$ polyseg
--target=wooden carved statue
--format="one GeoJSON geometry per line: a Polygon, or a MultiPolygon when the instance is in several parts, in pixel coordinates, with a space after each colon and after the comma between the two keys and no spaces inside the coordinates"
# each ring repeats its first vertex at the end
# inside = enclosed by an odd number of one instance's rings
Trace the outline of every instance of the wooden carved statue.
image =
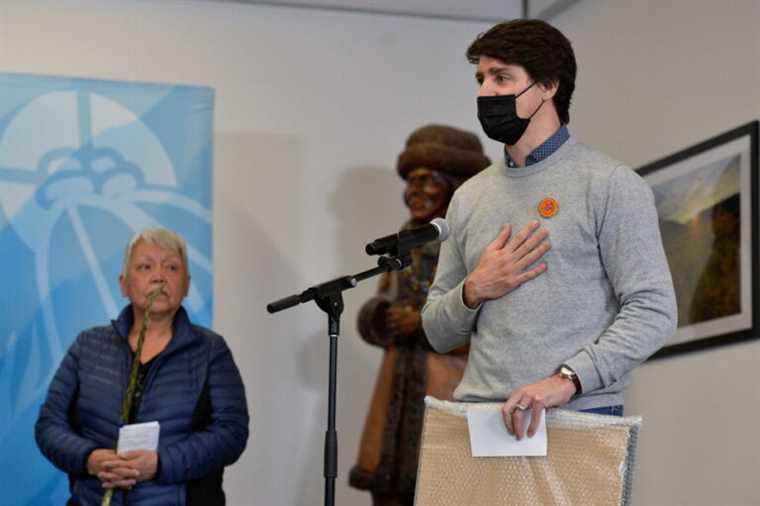
{"type": "MultiPolygon", "coordinates": [[[[432,395],[440,399],[450,399],[462,376],[467,358],[467,347],[461,348],[445,355],[437,354],[429,345],[422,327],[420,314],[435,273],[439,243],[429,243],[412,251],[412,266],[400,272],[387,273],[380,278],[378,293],[361,307],[357,327],[364,340],[385,350],[365,424],[357,463],[351,471],[349,482],[352,486],[372,492],[374,506],[413,505],[413,500],[425,395],[432,395]]],[[[444,125],[429,125],[415,130],[407,140],[405,149],[398,157],[397,172],[406,182],[404,201],[410,212],[410,218],[401,229],[416,228],[444,215],[454,190],[464,181],[490,164],[476,135],[444,125]]]]}

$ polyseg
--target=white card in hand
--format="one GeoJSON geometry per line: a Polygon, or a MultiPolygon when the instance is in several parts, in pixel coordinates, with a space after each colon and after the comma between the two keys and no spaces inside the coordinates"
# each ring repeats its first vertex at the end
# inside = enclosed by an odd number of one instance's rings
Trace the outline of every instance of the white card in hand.
{"type": "MultiPolygon", "coordinates": [[[[545,420],[545,410],[542,410],[539,425],[533,437],[528,437],[527,434],[519,441],[507,432],[500,410],[469,409],[467,415],[472,457],[526,456],[547,456],[547,436],[545,420]]],[[[525,423],[526,431],[531,416],[529,411],[525,411],[525,423]]]]}
{"type": "Polygon", "coordinates": [[[126,425],[120,428],[117,446],[117,453],[120,454],[137,450],[146,450],[157,451],[160,430],[159,421],[150,422],[126,425]]]}

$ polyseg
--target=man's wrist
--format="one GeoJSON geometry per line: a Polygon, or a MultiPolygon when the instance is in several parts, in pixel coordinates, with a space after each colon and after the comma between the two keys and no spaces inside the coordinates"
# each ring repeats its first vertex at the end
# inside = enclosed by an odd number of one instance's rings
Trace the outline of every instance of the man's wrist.
{"type": "Polygon", "coordinates": [[[470,309],[475,309],[479,306],[481,302],[475,294],[475,289],[471,280],[467,278],[464,283],[462,292],[463,300],[464,304],[470,309]]]}
{"type": "Polygon", "coordinates": [[[556,372],[555,377],[558,378],[562,383],[563,387],[567,392],[569,394],[568,399],[571,399],[576,396],[577,392],[576,386],[574,385],[572,381],[556,372]]]}

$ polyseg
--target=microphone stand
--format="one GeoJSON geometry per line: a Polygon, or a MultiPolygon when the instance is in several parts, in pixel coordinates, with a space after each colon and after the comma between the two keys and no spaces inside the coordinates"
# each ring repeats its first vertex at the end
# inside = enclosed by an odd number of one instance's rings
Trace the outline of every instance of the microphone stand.
{"type": "Polygon", "coordinates": [[[343,276],[311,287],[298,294],[292,295],[268,304],[266,309],[270,313],[275,313],[314,299],[318,307],[328,315],[329,361],[328,408],[324,450],[325,506],[335,506],[335,479],[337,475],[337,433],[335,425],[337,377],[337,344],[340,328],[340,317],[344,308],[342,292],[355,287],[361,281],[385,272],[402,270],[411,264],[411,257],[408,249],[395,256],[382,256],[377,259],[378,266],[354,275],[343,276]]]}

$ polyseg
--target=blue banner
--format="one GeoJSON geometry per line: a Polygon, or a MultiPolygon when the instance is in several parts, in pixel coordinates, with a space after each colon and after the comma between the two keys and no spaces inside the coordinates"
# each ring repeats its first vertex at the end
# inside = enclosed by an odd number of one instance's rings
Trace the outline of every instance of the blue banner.
{"type": "Polygon", "coordinates": [[[118,280],[126,244],[135,232],[148,227],[164,226],[182,234],[187,241],[192,284],[185,306],[194,322],[211,327],[212,313],[212,244],[213,90],[206,87],[163,85],[0,73],[0,280],[0,454],[6,467],[0,475],[3,505],[61,505],[68,497],[66,476],[42,457],[34,442],[33,427],[50,381],[65,352],[80,330],[109,322],[127,302],[120,294],[118,280]]]}

